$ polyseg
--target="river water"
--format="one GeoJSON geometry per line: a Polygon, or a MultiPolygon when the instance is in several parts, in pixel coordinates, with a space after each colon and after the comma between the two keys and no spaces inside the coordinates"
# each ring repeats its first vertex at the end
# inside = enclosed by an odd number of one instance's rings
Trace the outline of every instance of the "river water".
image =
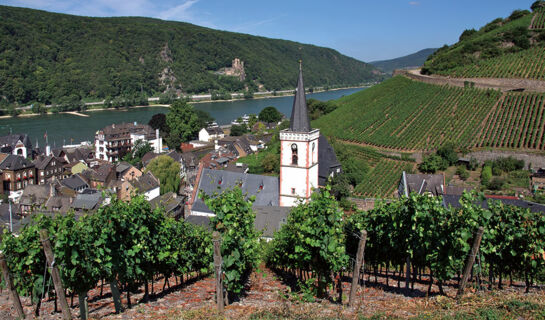
{"type": "MultiPolygon", "coordinates": [[[[68,114],[55,114],[26,117],[0,119],[0,135],[5,135],[11,133],[28,133],[34,146],[37,142],[43,147],[45,142],[44,137],[46,131],[50,145],[59,147],[66,144],[74,144],[83,141],[94,141],[95,132],[113,123],[131,122],[147,123],[155,113],[168,113],[168,107],[147,107],[122,110],[90,111],[85,113],[90,117],[84,117],[68,114]]],[[[199,103],[194,104],[195,108],[207,111],[220,125],[229,123],[233,120],[245,114],[257,114],[264,108],[272,105],[289,118],[293,102],[293,95],[275,98],[199,103]]],[[[359,91],[363,88],[354,88],[307,94],[307,99],[312,98],[324,101],[336,99],[359,91]]]]}

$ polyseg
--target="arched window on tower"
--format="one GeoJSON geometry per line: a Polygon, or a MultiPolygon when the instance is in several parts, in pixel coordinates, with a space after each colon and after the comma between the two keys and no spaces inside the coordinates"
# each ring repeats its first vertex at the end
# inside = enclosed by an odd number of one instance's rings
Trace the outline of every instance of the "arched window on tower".
{"type": "Polygon", "coordinates": [[[295,143],[291,145],[292,153],[292,165],[298,165],[298,158],[297,147],[297,143],[296,145],[295,143]]]}

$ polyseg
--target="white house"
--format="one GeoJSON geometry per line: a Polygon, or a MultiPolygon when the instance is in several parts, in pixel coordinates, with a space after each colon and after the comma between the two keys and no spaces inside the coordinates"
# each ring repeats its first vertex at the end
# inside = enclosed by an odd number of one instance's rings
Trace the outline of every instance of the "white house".
{"type": "Polygon", "coordinates": [[[207,142],[223,138],[225,137],[225,134],[221,127],[217,126],[210,126],[212,127],[202,128],[199,132],[199,141],[207,142]]]}

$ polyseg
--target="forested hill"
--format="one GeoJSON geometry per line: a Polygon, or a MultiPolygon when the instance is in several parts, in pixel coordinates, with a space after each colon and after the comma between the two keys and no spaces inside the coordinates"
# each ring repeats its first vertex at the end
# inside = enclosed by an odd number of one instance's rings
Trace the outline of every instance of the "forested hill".
{"type": "Polygon", "coordinates": [[[368,62],[372,65],[387,73],[391,74],[394,70],[412,67],[418,67],[422,65],[427,59],[427,58],[437,50],[437,48],[428,48],[419,51],[415,53],[411,54],[405,56],[387,60],[368,62]]]}
{"type": "Polygon", "coordinates": [[[497,18],[479,29],[467,29],[460,35],[459,40],[456,44],[442,47],[429,57],[422,69],[423,74],[436,74],[454,77],[470,78],[475,77],[502,78],[517,78],[545,80],[545,70],[542,63],[545,59],[545,1],[536,1],[529,10],[515,10],[508,18],[497,18]]]}
{"type": "Polygon", "coordinates": [[[72,96],[99,98],[139,94],[156,95],[170,88],[174,91],[188,93],[208,92],[212,90],[227,91],[257,90],[262,84],[261,89],[275,90],[293,88],[296,82],[299,58],[303,60],[306,86],[323,86],[350,85],[382,79],[383,75],[373,66],[343,55],[334,50],[295,42],[215,30],[186,23],[134,17],[112,18],[94,18],[75,16],[22,8],[0,6],[0,99],[1,103],[55,102],[63,97],[72,96]],[[218,74],[223,68],[230,67],[234,58],[238,58],[244,62],[245,79],[218,74]]]}

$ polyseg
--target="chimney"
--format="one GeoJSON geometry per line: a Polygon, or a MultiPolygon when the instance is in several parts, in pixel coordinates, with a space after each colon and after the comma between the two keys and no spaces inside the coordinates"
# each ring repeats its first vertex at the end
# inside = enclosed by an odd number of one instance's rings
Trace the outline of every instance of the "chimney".
{"type": "Polygon", "coordinates": [[[50,197],[52,197],[56,196],[56,192],[54,184],[50,184],[50,197]]]}
{"type": "Polygon", "coordinates": [[[159,129],[156,129],[155,132],[157,141],[159,138],[159,134],[160,136],[159,131],[159,129]]]}

